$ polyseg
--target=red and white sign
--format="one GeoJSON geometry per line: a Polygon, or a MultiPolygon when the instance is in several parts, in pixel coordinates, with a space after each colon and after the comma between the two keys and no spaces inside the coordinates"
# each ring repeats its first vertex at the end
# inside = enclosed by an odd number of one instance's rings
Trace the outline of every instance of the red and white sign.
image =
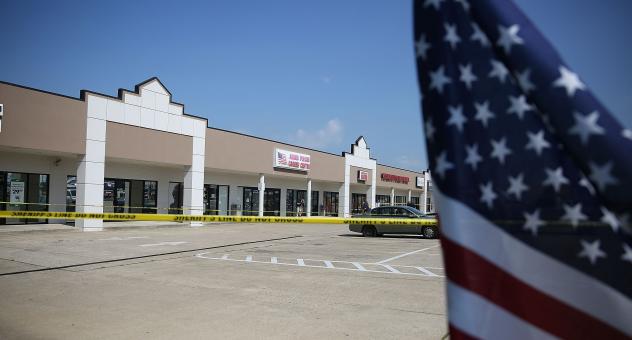
{"type": "Polygon", "coordinates": [[[367,171],[359,170],[358,171],[357,177],[358,181],[367,181],[368,179],[368,173],[367,171]]]}
{"type": "Polygon", "coordinates": [[[404,184],[408,184],[409,180],[409,177],[395,175],[384,173],[382,173],[381,176],[382,181],[400,183],[404,184]]]}
{"type": "Polygon", "coordinates": [[[274,163],[274,167],[282,168],[301,171],[309,171],[311,158],[309,155],[303,154],[281,149],[275,149],[274,163]]]}

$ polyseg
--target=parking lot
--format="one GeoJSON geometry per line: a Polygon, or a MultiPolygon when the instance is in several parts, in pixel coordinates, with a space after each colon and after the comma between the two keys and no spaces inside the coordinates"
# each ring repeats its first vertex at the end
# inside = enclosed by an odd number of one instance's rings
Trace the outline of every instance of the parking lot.
{"type": "Polygon", "coordinates": [[[201,227],[119,228],[102,232],[84,233],[66,230],[56,231],[0,232],[0,297],[3,302],[0,311],[0,337],[10,339],[36,339],[243,338],[357,338],[438,339],[446,333],[443,266],[438,241],[411,236],[364,238],[349,232],[346,225],[219,224],[201,227]]]}

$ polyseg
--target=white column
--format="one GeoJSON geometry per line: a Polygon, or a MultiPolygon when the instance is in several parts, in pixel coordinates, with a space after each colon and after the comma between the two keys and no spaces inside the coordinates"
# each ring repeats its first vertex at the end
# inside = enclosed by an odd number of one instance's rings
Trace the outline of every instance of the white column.
{"type": "Polygon", "coordinates": [[[368,203],[370,208],[375,208],[376,206],[375,202],[376,200],[376,176],[377,172],[374,168],[372,171],[372,176],[371,185],[369,188],[367,197],[368,203]]]}
{"type": "Polygon", "coordinates": [[[412,192],[411,188],[410,190],[409,188],[408,193],[407,203],[411,202],[412,192]]]}
{"type": "Polygon", "coordinates": [[[394,188],[391,188],[390,198],[391,202],[391,205],[395,205],[395,192],[394,188]]]}
{"type": "MultiPolygon", "coordinates": [[[[203,195],[205,154],[205,143],[206,121],[194,120],[194,132],[192,142],[192,163],[190,167],[186,167],[184,174],[183,203],[183,211],[185,215],[199,216],[203,216],[203,195]]],[[[190,225],[194,227],[201,226],[202,222],[191,222],[190,225]]]]}
{"type": "MultiPolygon", "coordinates": [[[[77,167],[76,196],[76,212],[89,213],[103,213],[103,193],[106,137],[106,109],[107,103],[106,99],[98,97],[88,94],[87,103],[86,138],[85,144],[86,149],[85,154],[81,157],[77,167]]],[[[103,228],[103,220],[91,219],[80,219],[75,222],[75,226],[79,228],[83,231],[101,231],[103,228]]]]}
{"type": "Polygon", "coordinates": [[[264,214],[264,201],[265,187],[266,189],[265,182],[265,178],[263,174],[261,174],[260,177],[258,185],[259,195],[259,207],[258,216],[263,216],[264,214]]]}
{"type": "Polygon", "coordinates": [[[423,190],[421,206],[420,205],[421,210],[424,214],[428,213],[427,211],[427,207],[426,203],[427,199],[428,183],[429,182],[424,179],[424,186],[423,190]]]}
{"type": "Polygon", "coordinates": [[[341,186],[339,190],[339,215],[343,217],[350,217],[350,167],[345,161],[345,172],[344,181],[341,186]]]}
{"type": "Polygon", "coordinates": [[[304,207],[304,208],[306,212],[306,216],[311,216],[312,198],[312,181],[313,180],[309,179],[307,185],[307,207],[304,207]]]}

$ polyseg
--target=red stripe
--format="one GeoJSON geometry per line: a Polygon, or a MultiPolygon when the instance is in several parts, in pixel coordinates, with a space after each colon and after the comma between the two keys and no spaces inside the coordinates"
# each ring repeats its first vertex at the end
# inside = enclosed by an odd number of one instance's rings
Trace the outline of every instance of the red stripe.
{"type": "MultiPolygon", "coordinates": [[[[549,333],[562,338],[583,339],[630,339],[625,334],[609,325],[550,296],[530,286],[473,252],[457,244],[446,238],[441,239],[446,272],[449,279],[455,283],[483,297],[510,312],[529,323],[549,333]]],[[[533,275],[555,275],[555,273],[533,273],[533,275]]]]}
{"type": "Polygon", "coordinates": [[[451,324],[449,324],[449,336],[450,340],[477,340],[478,338],[472,336],[462,331],[456,327],[451,324]]]}

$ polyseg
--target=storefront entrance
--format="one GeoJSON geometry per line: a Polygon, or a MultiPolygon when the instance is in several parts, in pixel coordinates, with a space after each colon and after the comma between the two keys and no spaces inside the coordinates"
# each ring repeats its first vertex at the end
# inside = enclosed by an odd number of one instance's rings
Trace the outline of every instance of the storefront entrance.
{"type": "MultiPolygon", "coordinates": [[[[252,187],[243,187],[243,208],[242,215],[249,216],[254,216],[258,215],[259,205],[259,192],[258,188],[252,187]]],[[[280,199],[281,189],[276,189],[266,188],[264,194],[264,216],[280,216],[280,199]]]]}
{"type": "Polygon", "coordinates": [[[168,213],[171,214],[183,214],[183,209],[182,211],[183,203],[183,189],[184,187],[182,182],[169,182],[169,190],[168,213]]]}
{"type": "MultiPolygon", "coordinates": [[[[19,211],[48,211],[49,195],[49,174],[41,174],[10,172],[4,172],[0,171],[0,203],[0,210],[19,211]]],[[[0,219],[0,225],[6,224],[46,223],[48,219],[23,219],[7,218],[5,219],[0,219]]]]}
{"type": "Polygon", "coordinates": [[[324,192],[323,209],[323,214],[326,216],[338,216],[339,198],[339,193],[337,192],[326,192],[328,191],[324,192]]]}
{"type": "MultiPolygon", "coordinates": [[[[228,215],[229,189],[229,185],[224,185],[204,184],[204,214],[209,215],[228,215]]],[[[258,189],[257,194],[258,196],[258,189]]],[[[258,198],[257,201],[258,204],[258,198]]]]}
{"type": "Polygon", "coordinates": [[[363,212],[362,208],[364,204],[365,201],[366,203],[366,194],[362,194],[352,193],[351,208],[351,214],[359,214],[363,212]]]}
{"type": "Polygon", "coordinates": [[[157,201],[157,181],[117,179],[106,178],[104,182],[103,211],[106,213],[110,212],[119,213],[156,213],[157,201]]]}
{"type": "Polygon", "coordinates": [[[307,192],[308,191],[304,190],[287,189],[286,204],[286,216],[306,216],[307,192]]]}

